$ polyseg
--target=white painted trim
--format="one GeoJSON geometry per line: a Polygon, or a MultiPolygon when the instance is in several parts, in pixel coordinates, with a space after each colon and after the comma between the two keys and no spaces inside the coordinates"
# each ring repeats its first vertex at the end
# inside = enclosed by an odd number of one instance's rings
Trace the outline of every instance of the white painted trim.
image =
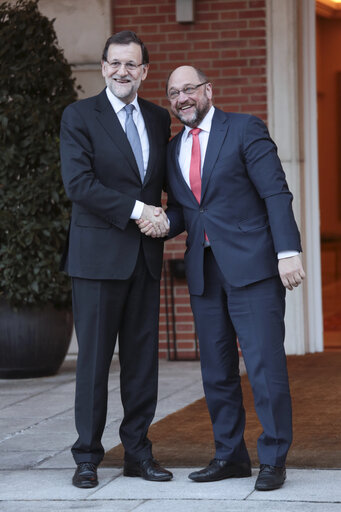
{"type": "Polygon", "coordinates": [[[305,250],[304,257],[307,277],[305,285],[305,299],[306,307],[305,316],[308,333],[306,348],[309,352],[323,351],[323,323],[322,300],[321,265],[320,238],[319,178],[318,173],[318,147],[317,124],[317,97],[316,74],[316,37],[315,22],[316,24],[315,2],[311,0],[301,0],[299,4],[300,12],[300,24],[302,59],[301,69],[302,73],[302,87],[301,96],[302,100],[303,128],[302,132],[304,148],[304,181],[303,185],[304,225],[304,244],[305,250]]]}
{"type": "MultiPolygon", "coordinates": [[[[268,123],[270,132],[278,147],[278,153],[283,165],[289,186],[294,196],[294,208],[296,219],[301,229],[301,177],[299,131],[298,87],[297,30],[297,7],[296,0],[267,0],[267,69],[268,101],[268,123]]],[[[304,318],[303,288],[299,287],[293,291],[287,293],[285,322],[286,328],[285,348],[288,354],[304,354],[306,350],[306,332],[304,318]]]]}

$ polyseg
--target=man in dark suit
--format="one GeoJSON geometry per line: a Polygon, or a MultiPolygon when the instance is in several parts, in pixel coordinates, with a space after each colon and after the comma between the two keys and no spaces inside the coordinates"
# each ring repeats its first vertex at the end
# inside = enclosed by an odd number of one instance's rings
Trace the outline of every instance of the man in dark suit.
{"type": "MultiPolygon", "coordinates": [[[[215,457],[205,469],[190,474],[189,478],[198,482],[218,480],[231,477],[246,477],[251,475],[250,460],[244,440],[245,415],[240,384],[237,337],[241,348],[254,395],[256,410],[264,431],[258,439],[258,453],[261,466],[256,485],[257,490],[276,489],[282,485],[286,477],[285,460],[292,438],[291,403],[284,348],[285,287],[291,289],[301,283],[304,273],[298,254],[301,250],[300,238],[291,207],[292,200],[274,144],[263,122],[254,116],[224,112],[212,106],[212,87],[204,73],[190,66],[182,66],[171,73],[167,86],[167,93],[173,114],[186,126],[169,144],[167,161],[168,203],[167,215],[170,221],[170,238],[185,230],[189,233],[186,243],[185,264],[192,308],[199,340],[203,381],[206,398],[213,426],[216,450],[215,457]]],[[[149,222],[137,221],[145,235],[158,236],[149,222]]]]}
{"type": "Polygon", "coordinates": [[[148,480],[163,481],[172,479],[172,474],[154,460],[147,432],[155,411],[157,395],[159,294],[163,249],[162,240],[144,237],[136,226],[135,219],[149,219],[158,235],[165,235],[169,229],[167,219],[160,205],[165,169],[166,146],[170,132],[170,118],[167,110],[137,97],[137,90],[147,75],[149,58],[146,47],[134,32],[124,31],[110,37],[106,43],[102,59],[102,71],[107,87],[97,96],[76,102],[65,109],[61,125],[61,150],[62,174],[66,192],[73,204],[68,245],[65,255],[64,270],[72,277],[73,311],[79,349],[77,367],[75,411],[77,432],[79,436],[72,449],[77,468],[72,481],[75,486],[84,488],[97,486],[97,467],[104,455],[101,439],[106,422],[108,373],[118,333],[119,337],[120,380],[124,417],[120,427],[120,435],[125,452],[124,476],[140,476],[148,480]]]}

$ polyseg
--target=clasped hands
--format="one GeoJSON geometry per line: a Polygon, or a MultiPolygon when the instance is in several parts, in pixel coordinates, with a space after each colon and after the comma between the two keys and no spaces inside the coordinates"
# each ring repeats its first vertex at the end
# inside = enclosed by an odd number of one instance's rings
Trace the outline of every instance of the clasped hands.
{"type": "Polygon", "coordinates": [[[164,237],[168,234],[169,230],[169,223],[167,215],[161,207],[157,207],[150,205],[145,204],[141,215],[140,219],[135,221],[139,228],[142,233],[153,238],[159,238],[164,237]]]}

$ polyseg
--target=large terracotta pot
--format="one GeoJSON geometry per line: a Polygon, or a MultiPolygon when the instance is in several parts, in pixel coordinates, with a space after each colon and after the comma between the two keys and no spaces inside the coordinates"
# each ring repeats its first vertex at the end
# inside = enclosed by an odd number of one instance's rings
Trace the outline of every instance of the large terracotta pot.
{"type": "Polygon", "coordinates": [[[41,309],[35,309],[26,307],[16,311],[11,308],[5,300],[0,300],[0,378],[25,378],[47,376],[57,373],[66,355],[71,339],[73,323],[72,313],[68,310],[56,310],[52,305],[48,305],[41,309]]]}

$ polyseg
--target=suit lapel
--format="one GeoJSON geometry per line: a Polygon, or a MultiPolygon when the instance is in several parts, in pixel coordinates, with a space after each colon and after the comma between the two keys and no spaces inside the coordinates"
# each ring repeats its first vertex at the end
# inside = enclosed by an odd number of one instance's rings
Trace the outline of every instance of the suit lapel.
{"type": "Polygon", "coordinates": [[[110,103],[104,90],[98,95],[96,104],[97,116],[98,121],[104,128],[119,151],[124,155],[132,169],[140,179],[139,172],[133,152],[128,140],[119,120],[110,103]]]}
{"type": "Polygon", "coordinates": [[[224,112],[216,108],[212,121],[212,124],[210,133],[203,167],[202,178],[201,201],[202,201],[215,164],[217,160],[223,143],[226,137],[229,128],[228,117],[224,112]]]}

